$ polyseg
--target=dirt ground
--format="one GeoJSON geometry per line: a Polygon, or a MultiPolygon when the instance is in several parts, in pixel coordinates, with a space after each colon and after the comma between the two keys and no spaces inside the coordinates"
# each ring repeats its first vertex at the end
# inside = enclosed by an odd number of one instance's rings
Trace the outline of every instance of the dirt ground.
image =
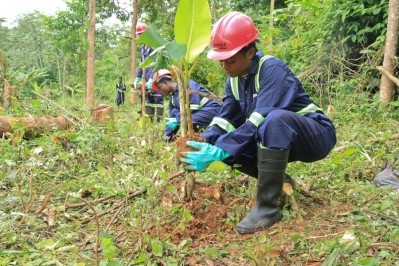
{"type": "MultiPolygon", "coordinates": [[[[187,201],[182,200],[176,197],[176,194],[166,192],[163,194],[162,203],[165,210],[174,204],[180,203],[191,212],[192,219],[186,223],[183,228],[166,221],[162,224],[163,232],[156,232],[156,236],[163,240],[167,238],[176,245],[185,239],[192,238],[191,248],[196,248],[227,244],[234,242],[240,242],[263,236],[265,232],[258,232],[251,235],[240,235],[234,230],[235,224],[227,224],[228,213],[233,210],[235,206],[241,205],[243,210],[249,211],[254,202],[254,197],[250,200],[242,198],[234,198],[226,195],[224,185],[219,185],[207,186],[200,183],[196,183],[192,199],[187,201]]],[[[306,231],[308,236],[309,240],[314,240],[337,236],[344,233],[347,226],[336,221],[340,214],[351,211],[352,207],[348,206],[329,206],[320,199],[309,195],[304,196],[300,194],[298,201],[300,210],[298,214],[291,218],[274,225],[266,231],[267,237],[272,242],[277,244],[266,254],[262,254],[274,258],[287,256],[286,254],[295,248],[295,243],[292,242],[290,236],[299,235],[306,231]],[[309,228],[309,220],[312,224],[309,228]]],[[[193,256],[187,260],[186,265],[194,266],[201,265],[239,265],[245,261],[238,249],[233,248],[229,250],[231,257],[236,257],[238,260],[223,263],[207,262],[199,262],[193,256]]],[[[309,259],[303,265],[307,265],[312,266],[321,265],[323,261],[309,259]]],[[[253,248],[265,253],[263,245],[259,244],[253,248]]],[[[178,181],[174,181],[177,188],[180,185],[178,181]]],[[[290,257],[294,256],[291,251],[290,257]]]]}

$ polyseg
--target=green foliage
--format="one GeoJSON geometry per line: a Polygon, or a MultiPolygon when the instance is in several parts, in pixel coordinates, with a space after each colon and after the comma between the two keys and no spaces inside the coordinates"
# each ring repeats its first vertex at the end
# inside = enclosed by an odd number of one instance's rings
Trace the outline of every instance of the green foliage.
{"type": "Polygon", "coordinates": [[[211,17],[209,7],[207,0],[198,0],[194,1],[182,0],[179,3],[175,19],[174,30],[176,43],[186,45],[186,53],[183,59],[188,63],[193,63],[195,59],[199,56],[208,45],[210,40],[211,17]]]}
{"type": "Polygon", "coordinates": [[[207,88],[216,95],[224,95],[224,88],[226,80],[226,77],[222,68],[220,67],[219,62],[212,60],[208,59],[205,54],[201,54],[196,63],[196,67],[194,68],[192,74],[190,78],[201,84],[207,88]]]}
{"type": "MultiPolygon", "coordinates": [[[[214,262],[227,261],[233,265],[250,265],[305,264],[311,259],[326,263],[362,265],[396,265],[397,251],[380,246],[371,258],[368,254],[379,243],[392,243],[399,237],[399,231],[393,219],[398,219],[397,203],[399,195],[374,186],[370,182],[381,169],[385,157],[396,167],[399,163],[397,141],[393,136],[397,133],[398,107],[394,104],[383,110],[365,93],[350,94],[346,93],[337,94],[332,100],[337,111],[332,115],[338,134],[337,146],[326,159],[313,163],[290,163],[287,170],[292,176],[306,183],[312,182],[311,197],[306,197],[295,191],[300,207],[308,211],[306,226],[296,230],[295,214],[285,206],[283,221],[269,231],[245,237],[244,242],[234,233],[229,233],[248,210],[239,201],[253,197],[256,189],[256,181],[251,179],[248,187],[239,186],[230,171],[215,165],[214,170],[196,176],[198,184],[209,186],[216,184],[226,184],[226,195],[230,199],[225,206],[228,210],[226,216],[218,218],[223,226],[218,233],[218,241],[212,243],[206,239],[194,239],[189,235],[176,242],[174,238],[186,232],[199,213],[208,206],[216,204],[212,199],[206,199],[198,209],[192,209],[191,202],[172,201],[169,210],[163,198],[166,194],[177,195],[181,189],[167,178],[179,169],[171,161],[176,151],[174,145],[162,142],[164,122],[157,124],[148,124],[145,131],[138,126],[136,107],[121,106],[120,112],[115,112],[115,123],[103,125],[89,124],[73,128],[67,131],[48,132],[42,136],[26,140],[18,137],[16,133],[8,139],[0,139],[0,235],[0,264],[11,265],[40,265],[46,262],[82,265],[94,265],[95,222],[83,223],[94,214],[87,207],[65,208],[66,203],[81,203],[78,198],[84,196],[87,201],[91,202],[98,213],[111,209],[131,191],[146,187],[147,193],[128,200],[108,229],[103,232],[113,218],[116,210],[99,217],[100,227],[100,265],[123,265],[131,263],[138,265],[155,265],[160,261],[173,265],[181,265],[194,258],[198,261],[210,260],[214,262]],[[50,229],[45,225],[46,214],[33,214],[50,192],[54,195],[49,205],[56,207],[56,228],[50,229]],[[350,231],[356,238],[356,242],[340,243],[345,231],[350,231]],[[271,255],[276,247],[286,247],[284,256],[271,255]],[[109,200],[97,203],[93,200],[111,195],[109,200]],[[29,197],[31,197],[30,211],[25,213],[29,197]],[[320,199],[325,205],[319,205],[313,199],[320,199]]],[[[40,101],[35,103],[23,102],[32,114],[41,114],[44,104],[40,101]]],[[[65,104],[79,108],[81,101],[79,94],[72,99],[67,97],[65,104]]],[[[23,130],[24,126],[15,124],[15,130],[23,130]]],[[[200,233],[207,228],[203,228],[193,232],[200,233]]],[[[197,190],[196,197],[204,196],[197,190]]]]}
{"type": "MultiPolygon", "coordinates": [[[[268,28],[268,1],[225,1],[216,1],[212,14],[212,22],[233,9],[249,13],[261,31],[259,49],[284,59],[301,78],[308,91],[325,106],[330,103],[336,110],[332,115],[338,136],[337,147],[323,160],[310,164],[290,163],[287,171],[298,180],[312,184],[311,197],[306,197],[295,191],[300,206],[308,211],[306,226],[299,228],[295,220],[296,215],[287,205],[283,208],[284,220],[269,231],[242,238],[228,233],[248,211],[241,200],[253,196],[256,188],[254,180],[249,181],[249,188],[236,185],[234,174],[219,165],[213,165],[213,170],[199,175],[197,181],[210,185],[226,183],[226,196],[238,200],[227,203],[228,211],[217,234],[217,242],[186,235],[176,243],[174,238],[188,228],[195,219],[196,212],[216,203],[207,198],[197,211],[190,209],[192,202],[163,202],[163,196],[168,193],[178,198],[180,188],[167,178],[179,169],[171,162],[175,155],[175,146],[162,141],[164,121],[158,124],[148,123],[145,128],[139,126],[138,106],[121,106],[115,114],[116,122],[103,125],[84,124],[66,131],[47,132],[42,136],[28,140],[21,138],[26,126],[19,123],[12,124],[15,131],[8,139],[0,139],[0,265],[43,265],[47,264],[94,265],[95,222],[83,223],[94,215],[89,208],[66,208],[66,203],[81,203],[78,198],[85,197],[89,202],[110,195],[110,200],[92,204],[97,212],[113,209],[116,200],[125,199],[129,192],[145,187],[148,193],[128,200],[106,232],[100,235],[100,265],[182,265],[192,261],[220,264],[299,265],[313,260],[332,265],[397,265],[398,252],[380,244],[387,243],[396,246],[399,238],[397,204],[399,195],[376,187],[370,182],[381,169],[385,158],[398,168],[397,123],[399,118],[398,103],[394,102],[384,107],[371,94],[379,84],[379,74],[372,68],[380,63],[385,31],[387,1],[323,1],[309,0],[277,2],[274,28],[268,28]],[[54,196],[48,204],[56,208],[56,228],[47,228],[45,214],[34,214],[50,191],[54,196]],[[355,242],[341,243],[343,233],[349,230],[355,237],[355,242]],[[320,199],[324,205],[319,205],[315,199],[320,199]]],[[[88,116],[83,109],[85,16],[87,7],[84,1],[71,1],[68,11],[49,17],[33,14],[21,18],[16,27],[11,29],[0,27],[0,47],[8,64],[7,77],[11,83],[20,86],[21,101],[15,103],[9,115],[56,115],[62,112],[44,100],[33,98],[29,91],[36,89],[78,115],[88,116]],[[71,94],[60,98],[59,76],[71,94]]],[[[114,105],[116,77],[123,76],[125,81],[129,75],[130,42],[120,36],[130,29],[100,27],[96,47],[96,95],[103,103],[114,105]]],[[[182,58],[187,51],[172,40],[177,1],[152,1],[142,0],[140,13],[147,23],[158,30],[160,52],[171,56],[163,64],[182,58]]],[[[191,77],[221,96],[226,77],[218,64],[201,54],[196,61],[191,77]]],[[[101,232],[106,228],[115,214],[115,209],[99,219],[101,232]]],[[[116,4],[106,0],[105,17],[116,4]]]]}
{"type": "Polygon", "coordinates": [[[264,34],[273,36],[273,46],[270,42],[270,38],[263,38],[262,43],[276,55],[280,57],[289,64],[295,73],[303,73],[303,80],[310,93],[328,95],[335,92],[334,83],[341,83],[352,79],[358,81],[355,89],[372,92],[376,90],[379,78],[379,73],[373,69],[376,65],[380,64],[386,29],[387,1],[375,1],[363,0],[354,4],[350,1],[331,0],[325,1],[303,0],[299,1],[287,1],[287,7],[276,11],[276,21],[274,30],[265,30],[264,34]]]}

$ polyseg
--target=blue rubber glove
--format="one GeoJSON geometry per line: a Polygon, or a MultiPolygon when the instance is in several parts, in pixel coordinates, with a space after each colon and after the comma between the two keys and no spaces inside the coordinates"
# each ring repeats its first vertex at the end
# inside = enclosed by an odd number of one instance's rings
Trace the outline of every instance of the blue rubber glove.
{"type": "Polygon", "coordinates": [[[139,88],[140,84],[142,78],[138,77],[136,77],[134,82],[134,86],[135,88],[139,88]]]}
{"type": "Polygon", "coordinates": [[[204,172],[213,161],[222,161],[226,159],[231,156],[231,154],[216,146],[207,143],[201,142],[191,141],[187,141],[187,145],[196,149],[199,151],[186,152],[180,160],[181,162],[189,164],[185,168],[188,170],[192,170],[202,172],[204,172]]]}
{"type": "Polygon", "coordinates": [[[177,121],[169,121],[166,123],[166,127],[167,127],[172,130],[174,130],[180,126],[180,123],[177,121]]]}
{"type": "Polygon", "coordinates": [[[151,90],[152,92],[152,88],[153,80],[154,79],[150,78],[145,85],[147,89],[147,90],[151,90]]]}

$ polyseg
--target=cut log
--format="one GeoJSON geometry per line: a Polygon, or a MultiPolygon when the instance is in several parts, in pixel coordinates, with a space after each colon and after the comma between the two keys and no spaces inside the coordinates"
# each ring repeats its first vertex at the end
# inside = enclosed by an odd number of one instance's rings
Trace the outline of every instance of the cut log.
{"type": "Polygon", "coordinates": [[[6,117],[2,116],[0,119],[0,137],[4,137],[11,133],[13,134],[17,124],[22,125],[17,128],[23,128],[23,135],[25,138],[33,136],[37,136],[43,134],[47,130],[65,130],[69,128],[73,125],[71,119],[63,116],[51,117],[6,117]]]}
{"type": "Polygon", "coordinates": [[[114,116],[113,109],[112,107],[105,104],[100,104],[93,109],[92,108],[91,115],[91,121],[94,122],[99,122],[101,123],[109,121],[114,121],[114,116]]]}

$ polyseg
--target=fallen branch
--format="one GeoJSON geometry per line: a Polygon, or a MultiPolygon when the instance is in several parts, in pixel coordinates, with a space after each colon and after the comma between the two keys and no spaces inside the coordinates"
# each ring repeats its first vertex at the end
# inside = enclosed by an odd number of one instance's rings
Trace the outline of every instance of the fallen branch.
{"type": "Polygon", "coordinates": [[[137,196],[147,192],[147,189],[142,189],[131,193],[125,198],[121,200],[109,209],[98,213],[96,213],[96,215],[89,218],[82,222],[82,224],[86,224],[92,220],[93,218],[102,216],[106,214],[111,212],[111,211],[119,208],[124,205],[127,201],[137,196]]]}
{"type": "Polygon", "coordinates": [[[99,264],[99,255],[98,251],[99,243],[99,238],[100,234],[98,217],[97,213],[93,207],[87,201],[82,198],[79,197],[79,199],[85,203],[92,211],[93,211],[94,215],[93,219],[94,217],[96,224],[96,239],[95,248],[96,266],[100,265],[99,264]]]}
{"type": "Polygon", "coordinates": [[[369,211],[363,211],[365,214],[369,214],[374,220],[376,217],[382,220],[390,221],[390,222],[395,224],[398,225],[399,225],[399,220],[392,217],[386,215],[373,212],[369,211]]]}
{"type": "Polygon", "coordinates": [[[45,208],[52,197],[53,197],[52,193],[49,193],[46,197],[42,203],[41,207],[34,212],[34,214],[37,214],[35,215],[42,213],[42,212],[45,208]]]}
{"type": "Polygon", "coordinates": [[[385,137],[381,137],[367,140],[366,142],[369,143],[380,141],[384,141],[388,139],[389,140],[395,140],[399,139],[399,133],[397,134],[391,135],[391,136],[387,138],[385,137]]]}
{"type": "Polygon", "coordinates": [[[325,205],[324,204],[323,200],[311,194],[310,191],[312,184],[311,182],[307,183],[305,183],[300,179],[296,178],[295,181],[299,183],[300,187],[299,193],[304,196],[310,198],[316,203],[321,205],[325,205]]]}
{"type": "MultiPolygon", "coordinates": [[[[38,93],[33,90],[31,92],[45,100],[49,102],[66,113],[68,114],[75,119],[80,122],[83,123],[83,120],[78,117],[68,110],[63,107],[59,105],[53,101],[42,95],[38,93]]],[[[70,120],[72,123],[76,125],[73,121],[70,120]]]]}
{"type": "Polygon", "coordinates": [[[182,170],[178,172],[170,175],[170,176],[167,177],[167,180],[173,180],[173,179],[183,175],[185,172],[185,170],[182,170]]]}
{"type": "Polygon", "coordinates": [[[326,238],[335,236],[343,234],[345,232],[336,232],[338,233],[334,233],[318,236],[310,236],[306,238],[307,240],[314,239],[326,238]]]}
{"type": "Polygon", "coordinates": [[[114,222],[116,218],[124,207],[126,206],[122,205],[115,213],[110,221],[104,231],[108,231],[111,226],[114,222]]]}
{"type": "Polygon", "coordinates": [[[54,206],[50,206],[48,210],[48,217],[47,215],[48,226],[51,227],[55,226],[55,220],[56,212],[54,206]]]}
{"type": "Polygon", "coordinates": [[[377,66],[376,69],[378,70],[383,74],[390,80],[393,82],[399,87],[399,79],[394,76],[382,66],[377,66]]]}
{"type": "MultiPolygon", "coordinates": [[[[114,195],[110,195],[112,196],[108,196],[100,198],[94,200],[89,202],[90,204],[94,204],[103,202],[114,197],[114,195]]],[[[66,210],[68,208],[77,208],[82,207],[88,205],[85,203],[70,204],[66,203],[65,206],[66,210]]]]}
{"type": "Polygon", "coordinates": [[[382,247],[387,248],[393,250],[399,251],[399,246],[393,245],[395,244],[387,243],[372,243],[371,246],[374,247],[382,247]]]}
{"type": "MultiPolygon", "coordinates": [[[[398,134],[394,134],[388,137],[388,138],[384,136],[385,137],[378,137],[370,139],[367,140],[366,143],[372,143],[380,141],[392,140],[396,140],[399,139],[399,132],[398,134]]],[[[334,152],[340,153],[343,152],[351,146],[349,145],[346,146],[344,145],[340,146],[339,146],[333,149],[333,153],[334,152]]]]}

